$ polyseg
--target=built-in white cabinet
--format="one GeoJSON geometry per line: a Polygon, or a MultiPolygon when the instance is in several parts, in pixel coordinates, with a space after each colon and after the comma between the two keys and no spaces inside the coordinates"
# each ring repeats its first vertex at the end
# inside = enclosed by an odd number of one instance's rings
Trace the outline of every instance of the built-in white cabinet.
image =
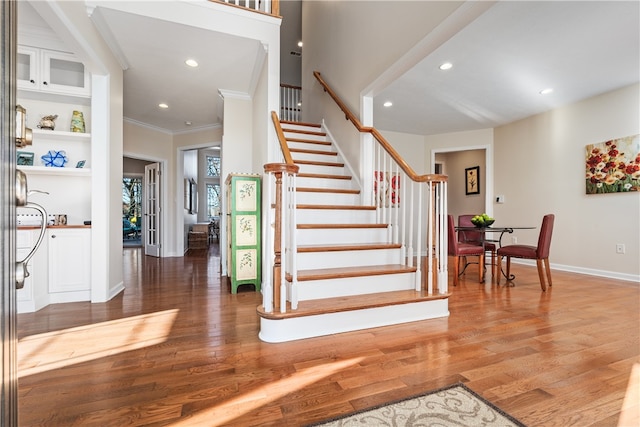
{"type": "MultiPolygon", "coordinates": [[[[45,239],[37,250],[27,264],[27,269],[29,276],[25,279],[23,288],[17,290],[17,313],[34,312],[44,307],[49,304],[48,291],[46,286],[48,279],[48,258],[47,241],[45,239]]],[[[17,245],[17,262],[25,259],[37,241],[40,231],[39,229],[29,229],[27,230],[18,230],[16,235],[17,245]]]]}
{"type": "Polygon", "coordinates": [[[48,288],[51,302],[69,302],[69,300],[90,300],[90,253],[91,243],[90,229],[78,228],[51,228],[47,231],[49,267],[48,273],[48,288]]]}
{"type": "MultiPolygon", "coordinates": [[[[17,313],[35,312],[50,304],[90,300],[91,278],[91,229],[87,227],[76,228],[58,227],[49,227],[46,232],[44,240],[27,265],[29,275],[26,279],[23,288],[17,291],[17,313]]],[[[37,240],[40,229],[18,229],[17,234],[17,260],[23,260],[37,240]]]]}
{"type": "Polygon", "coordinates": [[[17,67],[18,89],[84,97],[91,97],[90,82],[90,76],[83,63],[70,53],[22,45],[18,47],[17,60],[17,67]]]}

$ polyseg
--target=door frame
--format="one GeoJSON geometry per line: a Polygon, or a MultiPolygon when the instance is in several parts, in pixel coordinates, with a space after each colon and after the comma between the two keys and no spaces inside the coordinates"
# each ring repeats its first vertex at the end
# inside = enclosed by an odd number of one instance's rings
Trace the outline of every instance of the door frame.
{"type": "Polygon", "coordinates": [[[436,161],[435,158],[437,153],[448,153],[468,151],[479,150],[485,150],[485,163],[484,167],[485,173],[485,211],[489,216],[493,216],[494,182],[494,165],[493,161],[494,157],[493,148],[493,144],[484,144],[482,145],[475,145],[454,147],[438,148],[431,149],[430,160],[430,172],[434,174],[436,161]]]}
{"type": "MultiPolygon", "coordinates": [[[[159,256],[160,258],[170,256],[167,251],[169,239],[170,231],[168,226],[169,222],[168,214],[169,212],[169,206],[168,202],[169,198],[168,192],[169,186],[168,187],[167,161],[166,159],[156,158],[149,156],[142,156],[138,154],[123,151],[122,156],[151,163],[160,163],[160,183],[161,187],[160,192],[160,228],[161,226],[160,235],[160,251],[159,256]]],[[[146,175],[143,179],[143,188],[146,184],[146,175]]],[[[124,171],[120,180],[121,182],[124,175],[124,171]]]]}
{"type": "Polygon", "coordinates": [[[1,359],[2,385],[0,393],[0,426],[18,426],[18,392],[17,335],[16,246],[16,200],[15,183],[16,163],[15,158],[16,150],[15,143],[16,115],[15,108],[17,100],[16,86],[17,16],[17,3],[13,1],[4,1],[0,6],[0,16],[2,45],[0,89],[0,183],[2,190],[0,196],[0,232],[2,239],[0,246],[2,285],[0,293],[1,305],[0,332],[2,339],[1,359]]]}

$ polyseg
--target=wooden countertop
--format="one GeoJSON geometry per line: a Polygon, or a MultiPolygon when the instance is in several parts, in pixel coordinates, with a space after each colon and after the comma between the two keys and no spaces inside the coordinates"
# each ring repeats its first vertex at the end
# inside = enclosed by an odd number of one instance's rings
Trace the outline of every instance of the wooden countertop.
{"type": "MultiPolygon", "coordinates": [[[[91,228],[91,225],[49,225],[45,228],[50,229],[68,229],[87,228],[91,228]]],[[[21,225],[16,227],[18,228],[16,229],[23,230],[39,229],[42,227],[38,226],[27,226],[21,225]]]]}

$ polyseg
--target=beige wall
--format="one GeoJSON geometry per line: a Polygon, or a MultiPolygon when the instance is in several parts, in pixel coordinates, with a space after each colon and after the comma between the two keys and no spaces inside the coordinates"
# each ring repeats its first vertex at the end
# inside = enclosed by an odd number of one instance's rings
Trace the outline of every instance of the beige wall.
{"type": "Polygon", "coordinates": [[[625,88],[513,123],[495,129],[495,194],[505,194],[505,203],[495,205],[495,216],[499,221],[510,224],[535,225],[536,231],[518,233],[518,243],[535,244],[542,216],[547,213],[554,213],[556,217],[550,260],[553,266],[575,271],[599,275],[609,275],[629,280],[640,281],[640,192],[597,195],[585,195],[585,145],[640,133],[640,84],[625,88]],[[626,244],[626,254],[615,254],[616,243],[626,244]]]}

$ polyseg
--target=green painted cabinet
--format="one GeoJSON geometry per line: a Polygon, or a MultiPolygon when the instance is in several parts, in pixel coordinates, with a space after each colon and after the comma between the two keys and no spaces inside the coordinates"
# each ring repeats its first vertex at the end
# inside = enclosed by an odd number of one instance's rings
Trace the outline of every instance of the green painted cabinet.
{"type": "Polygon", "coordinates": [[[227,177],[226,184],[227,205],[229,212],[229,221],[227,221],[228,262],[227,266],[231,287],[231,292],[235,294],[239,285],[250,284],[254,285],[256,291],[260,291],[261,282],[261,175],[241,174],[231,174],[227,177]]]}

